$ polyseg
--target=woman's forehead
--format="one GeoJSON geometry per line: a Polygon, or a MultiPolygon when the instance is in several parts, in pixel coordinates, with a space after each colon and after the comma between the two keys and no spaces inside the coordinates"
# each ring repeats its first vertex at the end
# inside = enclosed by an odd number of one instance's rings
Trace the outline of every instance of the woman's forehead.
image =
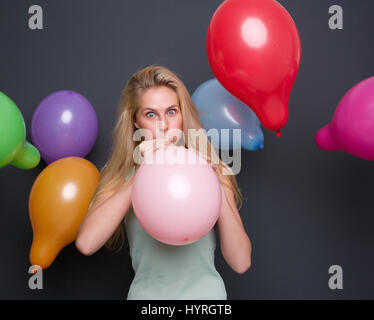
{"type": "Polygon", "coordinates": [[[150,88],[143,92],[143,93],[140,97],[141,106],[153,108],[159,106],[166,106],[174,104],[178,104],[178,97],[174,90],[170,88],[166,87],[157,87],[153,88],[150,88]]]}

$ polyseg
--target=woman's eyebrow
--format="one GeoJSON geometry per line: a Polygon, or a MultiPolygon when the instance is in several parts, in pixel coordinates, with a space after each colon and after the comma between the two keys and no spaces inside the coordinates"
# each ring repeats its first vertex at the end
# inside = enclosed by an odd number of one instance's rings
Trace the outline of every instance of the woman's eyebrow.
{"type": "MultiPolygon", "coordinates": [[[[150,107],[146,107],[142,109],[142,111],[149,110],[155,111],[157,110],[150,107]]],[[[179,105],[172,105],[166,108],[167,109],[168,109],[172,107],[179,107],[179,105]]]]}
{"type": "Polygon", "coordinates": [[[168,109],[174,107],[179,107],[179,105],[172,105],[168,107],[168,109]]]}

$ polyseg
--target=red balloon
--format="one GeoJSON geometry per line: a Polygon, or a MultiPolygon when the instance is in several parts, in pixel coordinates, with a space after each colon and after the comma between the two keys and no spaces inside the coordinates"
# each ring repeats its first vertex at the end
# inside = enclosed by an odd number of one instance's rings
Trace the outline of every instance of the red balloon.
{"type": "Polygon", "coordinates": [[[214,74],[220,83],[232,94],[252,109],[256,114],[263,125],[270,130],[277,130],[277,136],[280,136],[280,130],[288,120],[288,107],[290,94],[298,72],[301,58],[301,44],[297,28],[292,18],[286,9],[275,0],[226,0],[218,8],[211,19],[207,34],[206,45],[208,60],[214,74]]]}

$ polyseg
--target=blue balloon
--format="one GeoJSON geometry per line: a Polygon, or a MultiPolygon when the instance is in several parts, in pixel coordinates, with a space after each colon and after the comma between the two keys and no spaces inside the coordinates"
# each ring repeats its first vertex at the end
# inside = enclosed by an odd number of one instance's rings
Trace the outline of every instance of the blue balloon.
{"type": "Polygon", "coordinates": [[[214,128],[219,130],[219,141],[221,145],[218,145],[216,139],[210,139],[213,146],[217,149],[234,149],[241,148],[252,151],[264,148],[264,136],[261,128],[261,124],[255,113],[251,109],[230,93],[214,78],[205,82],[198,87],[192,95],[192,99],[196,107],[200,113],[200,120],[205,130],[214,128]],[[221,129],[229,129],[229,140],[222,140],[221,129]],[[236,136],[231,129],[241,129],[241,135],[236,136]],[[240,142],[238,136],[241,138],[241,145],[240,142]]]}

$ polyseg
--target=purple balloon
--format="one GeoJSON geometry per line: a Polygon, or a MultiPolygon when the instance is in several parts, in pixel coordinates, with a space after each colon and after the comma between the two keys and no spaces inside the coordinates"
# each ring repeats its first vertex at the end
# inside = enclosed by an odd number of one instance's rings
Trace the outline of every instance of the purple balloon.
{"type": "Polygon", "coordinates": [[[31,123],[31,135],[33,143],[38,149],[42,157],[48,164],[61,158],[74,156],[83,158],[90,152],[96,141],[98,129],[98,121],[96,113],[91,104],[84,96],[74,91],[68,90],[61,90],[53,93],[44,98],[37,107],[33,115],[31,123]]]}

